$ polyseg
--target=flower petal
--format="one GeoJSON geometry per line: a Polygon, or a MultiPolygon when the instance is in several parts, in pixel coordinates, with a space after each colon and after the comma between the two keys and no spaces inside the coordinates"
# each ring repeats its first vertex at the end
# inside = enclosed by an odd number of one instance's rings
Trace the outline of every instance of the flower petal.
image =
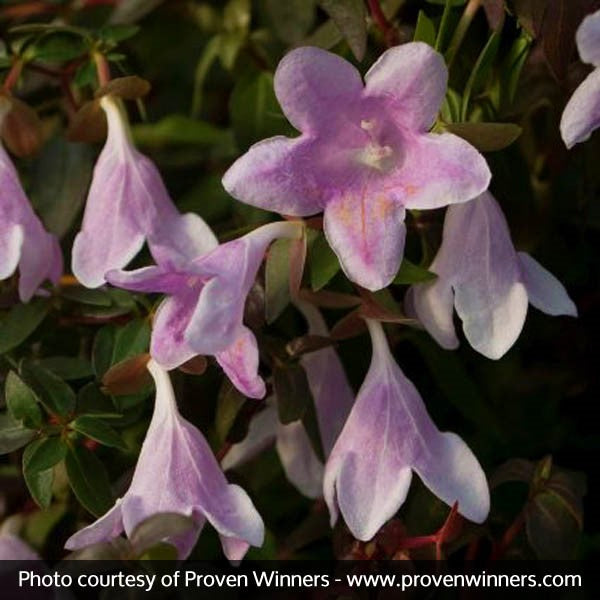
{"type": "Polygon", "coordinates": [[[448,72],[443,57],[428,45],[421,42],[413,42],[391,48],[384,53],[369,70],[365,76],[366,87],[365,94],[369,96],[384,96],[397,122],[411,129],[422,131],[428,130],[434,121],[445,96],[448,76],[448,72]]]}
{"type": "Polygon", "coordinates": [[[363,84],[359,73],[353,65],[336,54],[314,47],[302,47],[291,51],[281,60],[277,68],[274,79],[275,92],[285,115],[293,126],[300,131],[322,133],[323,128],[327,129],[335,115],[343,113],[344,107],[358,100],[363,88],[363,84]]]}
{"type": "Polygon", "coordinates": [[[189,345],[185,339],[185,330],[189,323],[194,309],[195,295],[189,294],[168,297],[161,303],[154,317],[151,341],[150,352],[155,361],[166,369],[172,369],[177,367],[193,357],[197,354],[189,345]]]}
{"type": "MultiPolygon", "coordinates": [[[[20,538],[11,534],[3,533],[0,537],[0,562],[9,561],[37,561],[41,560],[40,556],[32,549],[20,538]]],[[[6,570],[6,564],[0,568],[0,573],[4,575],[6,570]]],[[[8,597],[11,597],[10,589],[8,590],[8,597]]],[[[9,563],[17,567],[18,563],[9,563]]],[[[3,579],[3,583],[6,583],[6,579],[3,579]]]]}
{"type": "Polygon", "coordinates": [[[567,105],[562,115],[560,125],[561,136],[567,148],[571,148],[576,144],[588,140],[593,132],[600,126],[600,68],[595,68],[574,92],[567,105]]]}
{"type": "Polygon", "coordinates": [[[320,188],[313,180],[318,167],[315,159],[313,142],[303,136],[295,139],[278,136],[256,143],[230,167],[223,177],[222,183],[227,192],[237,199],[247,204],[286,215],[305,216],[321,212],[324,205],[320,188]]]}
{"type": "Polygon", "coordinates": [[[254,334],[247,327],[241,327],[239,336],[226,350],[216,353],[217,361],[236,388],[244,395],[251,398],[263,398],[267,392],[263,379],[258,375],[259,359],[259,352],[254,334]]]}
{"type": "Polygon", "coordinates": [[[324,231],[330,245],[338,257],[345,273],[351,280],[368,289],[374,291],[386,287],[397,273],[403,254],[406,231],[404,223],[404,207],[383,193],[373,198],[364,193],[343,195],[328,203],[324,216],[324,231]]]}
{"type": "Polygon", "coordinates": [[[105,277],[107,282],[114,286],[133,291],[152,293],[162,293],[175,294],[182,290],[190,287],[187,283],[189,277],[184,274],[175,272],[168,267],[156,266],[150,266],[130,271],[120,270],[112,270],[106,273],[105,277]]]}
{"type": "Polygon", "coordinates": [[[0,280],[4,280],[13,274],[16,269],[20,259],[22,246],[24,238],[24,233],[22,225],[11,223],[0,223],[0,280]]]}
{"type": "Polygon", "coordinates": [[[581,60],[586,63],[592,64],[598,68],[600,65],[600,11],[596,11],[595,13],[591,14],[584,18],[577,31],[576,36],[576,40],[579,53],[581,60]]]}
{"type": "Polygon", "coordinates": [[[315,453],[302,422],[298,421],[285,425],[279,424],[277,431],[277,451],[288,480],[306,497],[315,499],[322,496],[323,465],[315,453]]]}
{"type": "Polygon", "coordinates": [[[67,540],[64,547],[69,550],[77,550],[101,542],[108,542],[122,533],[124,529],[121,508],[121,500],[117,500],[116,504],[106,513],[100,518],[90,525],[78,531],[67,540]]]}
{"type": "Polygon", "coordinates": [[[490,499],[488,483],[485,474],[473,453],[461,438],[453,433],[440,433],[433,439],[429,440],[429,453],[435,455],[435,460],[427,460],[422,456],[418,456],[413,467],[426,486],[439,498],[450,506],[458,501],[458,512],[468,519],[477,523],[482,523],[487,517],[490,507],[490,499]]]}
{"type": "Polygon", "coordinates": [[[560,315],[566,315],[577,317],[577,309],[575,305],[568,295],[567,291],[558,279],[543,267],[532,257],[528,254],[520,251],[518,254],[522,269],[523,277],[523,281],[525,285],[530,303],[535,307],[545,313],[553,316],[560,315]]]}
{"type": "Polygon", "coordinates": [[[491,173],[483,156],[466,141],[452,134],[429,134],[417,136],[408,141],[404,164],[395,177],[400,191],[398,197],[406,208],[431,209],[471,200],[486,190],[490,182],[491,173]]]}
{"type": "Polygon", "coordinates": [[[223,551],[228,560],[235,563],[241,561],[247,552],[250,546],[251,545],[242,539],[220,535],[220,539],[223,551]]]}

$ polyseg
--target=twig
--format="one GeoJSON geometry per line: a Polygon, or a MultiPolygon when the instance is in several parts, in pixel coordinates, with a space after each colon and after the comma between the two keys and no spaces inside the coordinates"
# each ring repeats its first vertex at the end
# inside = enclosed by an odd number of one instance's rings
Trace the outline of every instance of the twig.
{"type": "Polygon", "coordinates": [[[396,30],[387,18],[381,8],[379,0],[367,0],[371,16],[373,21],[382,33],[387,46],[390,47],[396,45],[398,42],[398,35],[396,30]]]}

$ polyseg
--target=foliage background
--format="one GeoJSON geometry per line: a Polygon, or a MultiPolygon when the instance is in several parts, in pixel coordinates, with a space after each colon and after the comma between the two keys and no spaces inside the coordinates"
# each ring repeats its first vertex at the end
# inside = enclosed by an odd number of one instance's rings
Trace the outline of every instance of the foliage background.
{"type": "MultiPolygon", "coordinates": [[[[593,1],[487,1],[475,18],[452,65],[450,85],[456,96],[472,85],[468,120],[517,123],[523,130],[516,143],[486,155],[493,170],[492,190],[506,213],[516,247],[530,252],[562,280],[579,308],[580,319],[550,318],[531,309],[520,339],[501,361],[488,361],[463,342],[457,352],[442,351],[425,333],[403,326],[392,328],[395,357],[420,391],[438,427],[458,432],[471,446],[490,476],[531,480],[530,467],[514,458],[537,462],[551,454],[553,466],[541,485],[542,493],[527,500],[527,483],[511,481],[494,488],[491,517],[483,529],[467,527],[448,549],[486,553],[527,505],[527,523],[502,551],[507,556],[588,557],[599,548],[597,399],[599,390],[597,351],[600,202],[600,135],[568,152],[559,137],[558,122],[565,102],[586,73],[573,45],[574,31],[582,16],[597,7],[593,1]],[[476,61],[495,30],[496,54],[484,56],[485,67],[469,85],[476,61]],[[588,475],[582,536],[582,483],[574,471],[588,475]],[[474,548],[473,539],[481,536],[481,546],[474,548]],[[519,47],[524,61],[514,60],[519,47]]],[[[179,209],[200,213],[224,241],[274,216],[233,201],[219,182],[226,167],[252,143],[270,135],[292,132],[273,97],[272,75],[279,59],[295,44],[314,44],[329,48],[354,62],[364,73],[387,45],[380,29],[369,19],[366,49],[360,62],[324,9],[336,2],[257,0],[136,2],[122,1],[119,20],[138,27],[104,32],[111,45],[113,74],[137,74],[152,83],[141,112],[130,102],[134,137],[141,150],[154,158],[179,209]]],[[[41,365],[68,383],[73,393],[61,388],[56,401],[73,402],[77,393],[79,411],[116,412],[123,416],[110,422],[124,450],[82,440],[93,468],[100,461],[106,472],[91,491],[96,510],[111,498],[106,482],[122,492],[136,459],[152,408],[149,390],[111,398],[100,391],[102,374],[112,365],[147,350],[149,301],[123,292],[90,292],[66,283],[48,300],[37,300],[25,307],[15,305],[14,281],[0,287],[0,374],[3,378],[23,360],[21,376],[41,365]]],[[[61,235],[66,258],[78,225],[98,144],[66,142],[65,134],[69,121],[61,80],[27,69],[16,91],[43,119],[44,144],[34,156],[18,160],[18,167],[34,205],[49,229],[61,235]]],[[[324,504],[306,500],[287,482],[273,450],[229,477],[249,491],[269,530],[265,547],[249,556],[327,558],[357,552],[340,526],[331,538],[324,504]]],[[[70,490],[69,478],[80,499],[86,493],[59,449],[57,467],[21,473],[21,449],[0,457],[0,520],[18,514],[22,535],[47,558],[61,558],[65,539],[90,516],[70,490]],[[46,506],[40,511],[29,490],[46,506]]],[[[201,377],[177,372],[174,379],[182,413],[205,432],[215,450],[242,434],[249,406],[226,385],[218,368],[211,363],[201,377]]],[[[16,41],[29,34],[13,27],[33,23],[62,23],[97,31],[113,16],[115,2],[54,2],[0,3],[0,25],[5,47],[4,67],[8,70],[16,41]]],[[[38,62],[60,70],[76,61],[67,81],[78,102],[90,96],[95,84],[93,68],[71,35],[62,33],[33,42],[38,62]]],[[[435,532],[448,511],[414,479],[410,497],[398,516],[411,536],[435,532]]],[[[383,3],[400,42],[413,39],[420,12],[438,28],[444,8],[442,1],[395,0],[383,3]]],[[[409,223],[408,259],[426,264],[439,242],[444,211],[435,211],[409,223]]],[[[339,351],[356,390],[368,368],[369,341],[364,333],[339,343],[339,351]]],[[[331,290],[353,292],[321,246],[310,247],[308,285],[320,276],[331,290]]],[[[279,346],[303,333],[302,321],[289,306],[265,331],[279,346]]],[[[356,24],[364,4],[344,1],[345,32],[360,56],[363,32],[356,24]]],[[[264,300],[273,307],[274,283],[263,280],[252,297],[248,317],[260,320],[264,300]]],[[[215,534],[207,526],[193,557],[220,556],[215,534]]],[[[464,7],[460,0],[449,11],[448,32],[453,32],[464,7]]],[[[394,285],[390,293],[400,302],[406,286],[394,285]]],[[[332,309],[325,314],[332,325],[344,312],[332,309]]]]}

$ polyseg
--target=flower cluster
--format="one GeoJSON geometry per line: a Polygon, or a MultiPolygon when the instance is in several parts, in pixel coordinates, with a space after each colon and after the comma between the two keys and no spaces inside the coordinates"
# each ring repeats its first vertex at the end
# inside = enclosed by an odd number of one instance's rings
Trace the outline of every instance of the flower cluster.
{"type": "MultiPolygon", "coordinates": [[[[341,515],[354,537],[367,542],[399,510],[408,494],[414,471],[434,495],[472,521],[482,523],[489,513],[489,488],[484,470],[466,443],[455,433],[440,431],[429,415],[420,394],[396,362],[381,321],[363,312],[373,348],[370,369],[355,395],[336,350],[328,345],[300,357],[314,402],[322,458],[300,421],[281,425],[275,391],[252,420],[246,438],[217,460],[203,434],[180,415],[168,372],[198,355],[213,356],[234,386],[247,398],[264,399],[269,386],[261,362],[260,336],[245,321],[245,304],[272,243],[281,239],[305,241],[305,217],[323,213],[323,232],[348,279],[373,292],[387,287],[399,271],[404,254],[407,211],[446,208],[442,243],[429,268],[436,279],[410,286],[403,305],[442,347],[453,350],[460,343],[454,326],[454,309],[461,321],[465,337],[473,348],[490,359],[501,358],[520,336],[529,303],[549,315],[577,315],[577,309],[560,282],[528,254],[516,251],[500,205],[488,190],[492,174],[482,154],[463,138],[432,130],[447,92],[448,71],[442,55],[423,42],[412,42],[388,49],[363,76],[343,58],[319,48],[301,47],[289,52],[278,65],[274,81],[276,96],[287,119],[301,133],[295,138],[276,136],[255,144],[224,173],[222,185],[236,200],[292,218],[268,223],[221,245],[208,225],[197,214],[181,214],[173,203],[154,163],[135,148],[121,99],[109,93],[98,100],[108,123],[108,136],[96,163],[81,227],[72,247],[72,271],[82,285],[93,289],[107,284],[132,291],[164,295],[153,317],[149,369],[156,386],[154,411],[129,489],[103,517],[71,536],[66,547],[73,550],[131,533],[144,520],[158,513],[177,513],[190,518],[194,525],[187,533],[165,538],[183,559],[190,554],[207,520],[219,533],[224,553],[232,562],[242,559],[250,546],[262,546],[265,525],[247,493],[223,475],[274,443],[288,479],[308,498],[325,498],[333,525],[341,515]],[[146,244],[154,264],[125,270],[146,244]]],[[[47,278],[56,285],[64,268],[58,240],[46,231],[27,200],[9,156],[0,145],[0,280],[19,270],[18,296],[27,303],[47,278]]],[[[581,58],[596,67],[573,96],[563,115],[561,131],[567,147],[587,139],[600,122],[600,12],[585,19],[576,36],[581,58]]],[[[330,337],[323,314],[294,288],[291,301],[307,323],[309,336],[330,337]]],[[[12,106],[0,96],[0,124],[12,106]]],[[[2,541],[4,547],[20,544],[13,538],[2,541]]]]}

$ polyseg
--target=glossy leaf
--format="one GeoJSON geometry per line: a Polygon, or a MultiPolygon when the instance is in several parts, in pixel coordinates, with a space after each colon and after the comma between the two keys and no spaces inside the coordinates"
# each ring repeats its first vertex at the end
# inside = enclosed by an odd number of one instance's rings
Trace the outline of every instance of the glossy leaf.
{"type": "Polygon", "coordinates": [[[413,40],[424,42],[433,47],[435,45],[436,31],[433,21],[421,10],[419,12],[413,40]]]}
{"type": "Polygon", "coordinates": [[[25,427],[18,422],[9,414],[0,414],[0,455],[8,453],[18,449],[26,444],[35,437],[35,432],[25,427]]]}
{"type": "Polygon", "coordinates": [[[38,363],[44,368],[53,373],[59,378],[67,380],[77,380],[92,376],[94,372],[91,364],[89,360],[80,357],[60,356],[55,356],[42,359],[38,363]]]}
{"type": "Polygon", "coordinates": [[[70,423],[70,426],[76,431],[104,445],[123,450],[127,450],[127,446],[118,432],[106,422],[97,417],[89,415],[83,415],[70,423]]]}
{"type": "Polygon", "coordinates": [[[73,412],[76,404],[76,397],[71,387],[53,373],[37,364],[25,360],[20,367],[20,374],[23,379],[35,392],[40,401],[50,413],[54,415],[65,416],[73,412]]]}
{"type": "Polygon", "coordinates": [[[48,301],[44,299],[35,299],[26,304],[18,304],[12,307],[0,320],[0,355],[8,352],[22,343],[34,332],[47,315],[51,306],[48,301]]]}
{"type": "Polygon", "coordinates": [[[36,455],[40,447],[43,446],[46,440],[40,439],[30,444],[24,451],[22,460],[23,470],[23,477],[31,495],[35,502],[42,508],[47,508],[50,504],[52,497],[52,489],[54,478],[54,471],[53,467],[41,471],[31,468],[30,463],[32,457],[36,455]]]}
{"type": "Polygon", "coordinates": [[[25,427],[32,429],[36,429],[40,427],[42,423],[42,413],[38,404],[38,400],[35,394],[20,378],[14,371],[10,371],[6,379],[5,388],[5,398],[8,410],[11,416],[17,421],[21,421],[25,427]]]}
{"type": "Polygon", "coordinates": [[[399,284],[410,285],[416,283],[422,283],[436,279],[436,274],[428,270],[413,263],[407,259],[403,258],[400,268],[393,281],[394,284],[399,284]]]}
{"type": "Polygon", "coordinates": [[[290,254],[291,240],[281,239],[275,241],[269,248],[266,260],[265,271],[265,310],[266,320],[268,324],[272,323],[278,318],[288,305],[290,301],[290,254]]]}
{"type": "Polygon", "coordinates": [[[33,449],[28,453],[26,465],[26,470],[32,473],[39,473],[52,468],[65,457],[67,450],[67,446],[63,440],[59,437],[47,437],[37,441],[33,449]]]}
{"type": "Polygon", "coordinates": [[[323,234],[319,234],[309,247],[308,260],[310,275],[311,286],[314,291],[320,290],[338,273],[341,268],[337,257],[330,247],[323,234]]]}

